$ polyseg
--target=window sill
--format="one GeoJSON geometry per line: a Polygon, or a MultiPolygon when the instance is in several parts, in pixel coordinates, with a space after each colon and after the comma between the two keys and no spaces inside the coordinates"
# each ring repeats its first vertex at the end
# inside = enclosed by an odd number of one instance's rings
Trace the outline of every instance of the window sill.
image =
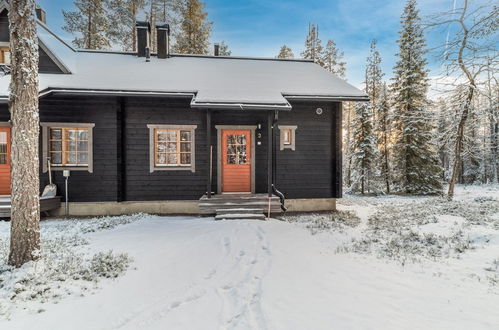
{"type": "Polygon", "coordinates": [[[195,171],[193,167],[191,166],[156,166],[152,169],[151,173],[157,171],[190,171],[194,173],[195,171]]]}
{"type": "Polygon", "coordinates": [[[79,167],[63,166],[51,165],[51,171],[62,171],[66,170],[75,171],[86,171],[90,173],[93,173],[93,171],[88,168],[90,167],[79,167]]]}

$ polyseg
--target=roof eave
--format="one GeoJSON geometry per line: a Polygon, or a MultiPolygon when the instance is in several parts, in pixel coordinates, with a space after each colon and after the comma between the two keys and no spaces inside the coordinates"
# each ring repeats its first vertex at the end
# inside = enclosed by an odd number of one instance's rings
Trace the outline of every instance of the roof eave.
{"type": "Polygon", "coordinates": [[[360,102],[369,101],[369,97],[367,95],[363,96],[336,96],[314,95],[283,95],[287,100],[292,101],[290,100],[299,101],[323,101],[338,102],[349,101],[360,102]]]}

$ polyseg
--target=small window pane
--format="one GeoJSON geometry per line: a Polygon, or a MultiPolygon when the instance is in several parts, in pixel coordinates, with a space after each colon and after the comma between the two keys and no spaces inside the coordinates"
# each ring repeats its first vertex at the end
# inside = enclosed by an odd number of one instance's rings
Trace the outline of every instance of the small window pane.
{"type": "Polygon", "coordinates": [[[84,152],[79,152],[78,155],[78,164],[80,165],[84,165],[88,164],[88,153],[84,152]]]}
{"type": "Polygon", "coordinates": [[[88,151],[88,141],[79,141],[78,144],[78,151],[80,152],[84,151],[88,151]]]}
{"type": "Polygon", "coordinates": [[[51,160],[51,164],[62,164],[62,153],[52,153],[50,154],[51,160]]]}
{"type": "Polygon", "coordinates": [[[189,153],[182,153],[181,156],[180,161],[181,159],[181,164],[183,165],[187,165],[191,164],[191,154],[189,153]]]}
{"type": "Polygon", "coordinates": [[[239,154],[238,160],[238,164],[247,164],[247,159],[246,154],[241,154],[240,156],[239,154]]]}
{"type": "Polygon", "coordinates": [[[53,140],[61,140],[62,138],[62,130],[60,129],[51,129],[50,131],[51,133],[51,137],[49,137],[53,140]]]}
{"type": "Polygon", "coordinates": [[[68,151],[76,151],[77,149],[76,150],[77,145],[76,141],[70,141],[68,144],[68,151]]]}
{"type": "Polygon", "coordinates": [[[191,143],[189,142],[182,142],[180,148],[181,150],[179,151],[184,152],[190,152],[191,150],[191,143]]]}
{"type": "Polygon", "coordinates": [[[236,164],[237,159],[236,155],[228,155],[227,158],[227,164],[236,164]]]}
{"type": "Polygon", "coordinates": [[[171,131],[166,131],[166,140],[169,141],[177,141],[177,131],[173,131],[169,130],[171,131]]]}
{"type": "Polygon", "coordinates": [[[158,131],[157,134],[157,140],[160,141],[167,141],[167,132],[165,131],[158,131]]]}
{"type": "Polygon", "coordinates": [[[177,152],[177,143],[174,143],[168,142],[166,146],[166,151],[172,153],[177,152]]]}
{"type": "Polygon", "coordinates": [[[191,141],[191,132],[189,131],[181,131],[181,136],[180,134],[181,140],[182,141],[191,141]]]}
{"type": "Polygon", "coordinates": [[[172,165],[176,165],[178,163],[177,160],[177,154],[167,154],[167,164],[172,165]]]}
{"type": "Polygon", "coordinates": [[[77,153],[75,152],[70,152],[66,154],[67,156],[67,163],[70,164],[76,164],[77,162],[77,153]]]}
{"type": "Polygon", "coordinates": [[[164,154],[158,154],[157,157],[156,163],[159,164],[166,164],[166,154],[162,153],[164,154]]]}
{"type": "Polygon", "coordinates": [[[79,140],[88,140],[88,130],[80,130],[78,133],[79,136],[78,137],[79,140]]]}
{"type": "Polygon", "coordinates": [[[289,145],[291,144],[291,130],[287,129],[283,130],[283,140],[284,144],[289,145]]]}
{"type": "Polygon", "coordinates": [[[60,141],[52,141],[50,144],[50,151],[62,151],[62,142],[60,141]]]}
{"type": "Polygon", "coordinates": [[[6,154],[0,154],[0,164],[7,164],[7,161],[6,154]]]}
{"type": "Polygon", "coordinates": [[[240,144],[246,144],[246,136],[244,135],[238,135],[237,138],[237,143],[240,144]]]}
{"type": "Polygon", "coordinates": [[[157,145],[157,151],[160,152],[166,152],[167,150],[167,144],[164,142],[159,142],[157,145]]]}
{"type": "Polygon", "coordinates": [[[67,130],[66,133],[66,139],[72,141],[76,141],[77,137],[77,131],[75,130],[67,130]]]}

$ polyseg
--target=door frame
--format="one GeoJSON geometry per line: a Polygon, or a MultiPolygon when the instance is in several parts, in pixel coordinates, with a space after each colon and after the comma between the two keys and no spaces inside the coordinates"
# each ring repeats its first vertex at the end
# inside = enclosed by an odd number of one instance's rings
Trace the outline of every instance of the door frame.
{"type": "MultiPolygon", "coordinates": [[[[0,127],[6,127],[10,128],[9,137],[8,142],[10,142],[10,144],[8,147],[9,151],[10,149],[10,154],[9,156],[11,156],[11,151],[12,139],[12,125],[10,121],[8,122],[0,122],[0,127]]],[[[9,157],[10,166],[12,169],[12,166],[11,157],[9,157]]],[[[12,180],[11,176],[10,178],[10,182],[12,180]]],[[[11,188],[9,189],[11,190],[11,188]]],[[[9,192],[11,193],[11,191],[9,192]]]]}
{"type": "Polygon", "coordinates": [[[217,193],[221,195],[223,190],[222,183],[222,130],[250,130],[251,138],[251,152],[250,167],[251,179],[250,177],[251,185],[251,193],[255,195],[255,161],[256,157],[255,142],[255,132],[258,126],[254,125],[214,125],[217,130],[217,193]]]}

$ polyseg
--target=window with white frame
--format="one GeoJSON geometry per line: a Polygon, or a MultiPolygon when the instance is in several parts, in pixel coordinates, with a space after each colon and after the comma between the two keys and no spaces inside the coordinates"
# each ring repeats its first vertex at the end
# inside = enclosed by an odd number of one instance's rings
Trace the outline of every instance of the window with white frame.
{"type": "Polygon", "coordinates": [[[43,148],[43,170],[45,173],[48,169],[47,165],[49,160],[52,170],[62,170],[66,169],[75,170],[80,170],[93,172],[93,127],[96,125],[92,123],[41,123],[42,128],[43,148]]]}
{"type": "Polygon", "coordinates": [[[295,150],[296,146],[295,139],[295,132],[298,126],[280,125],[278,126],[280,133],[280,150],[288,149],[295,150]]]}
{"type": "Polygon", "coordinates": [[[195,130],[198,125],[148,125],[150,132],[150,172],[161,170],[188,170],[195,171],[195,130]]]}

